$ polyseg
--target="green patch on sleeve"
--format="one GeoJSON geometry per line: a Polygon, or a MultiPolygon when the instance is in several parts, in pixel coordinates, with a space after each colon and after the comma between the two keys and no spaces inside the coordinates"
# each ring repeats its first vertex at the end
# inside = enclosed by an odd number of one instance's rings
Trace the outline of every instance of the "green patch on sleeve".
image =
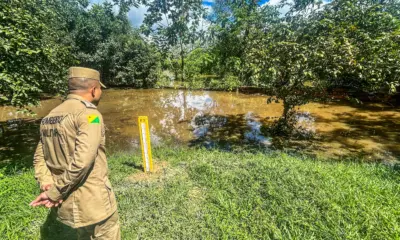
{"type": "Polygon", "coordinates": [[[97,123],[98,124],[100,123],[100,119],[98,115],[89,115],[88,118],[88,123],[95,124],[97,123]]]}

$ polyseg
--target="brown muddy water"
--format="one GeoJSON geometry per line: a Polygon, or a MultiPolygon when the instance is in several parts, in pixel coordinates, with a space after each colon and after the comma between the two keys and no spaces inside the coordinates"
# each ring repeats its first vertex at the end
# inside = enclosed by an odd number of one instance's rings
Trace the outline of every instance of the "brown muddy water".
{"type": "MultiPolygon", "coordinates": [[[[284,146],[288,148],[325,157],[340,158],[356,156],[362,156],[367,160],[393,161],[399,159],[400,153],[400,108],[376,104],[352,105],[348,102],[340,101],[325,103],[311,103],[299,108],[297,118],[308,133],[315,133],[316,137],[312,140],[295,140],[288,142],[284,140],[263,135],[261,128],[263,124],[268,125],[282,114],[282,105],[278,103],[266,104],[267,96],[259,95],[249,95],[237,93],[210,91],[156,90],[110,90],[103,91],[103,97],[98,108],[103,115],[106,127],[107,145],[110,153],[117,151],[129,151],[139,146],[139,136],[137,122],[138,116],[149,116],[152,145],[157,145],[165,143],[221,148],[225,150],[229,150],[246,146],[259,146],[271,149],[284,146]]],[[[0,162],[11,161],[31,162],[34,150],[38,140],[38,126],[40,119],[62,101],[55,98],[42,101],[40,106],[32,109],[37,115],[32,117],[17,112],[13,107],[0,107],[0,162]]]]}

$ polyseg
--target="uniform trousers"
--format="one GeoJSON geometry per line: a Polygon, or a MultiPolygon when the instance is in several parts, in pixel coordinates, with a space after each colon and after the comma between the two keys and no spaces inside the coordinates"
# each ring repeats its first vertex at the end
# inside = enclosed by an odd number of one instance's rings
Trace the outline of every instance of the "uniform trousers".
{"type": "Polygon", "coordinates": [[[91,225],[79,228],[77,228],[78,239],[81,240],[121,240],[120,229],[118,210],[116,212],[106,219],[98,223],[91,225]]]}

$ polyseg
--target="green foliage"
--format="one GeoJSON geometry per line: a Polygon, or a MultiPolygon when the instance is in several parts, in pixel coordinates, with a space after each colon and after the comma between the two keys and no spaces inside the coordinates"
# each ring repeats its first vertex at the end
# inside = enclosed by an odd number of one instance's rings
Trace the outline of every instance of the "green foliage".
{"type": "Polygon", "coordinates": [[[37,209],[30,209],[29,204],[40,191],[38,186],[35,182],[33,176],[34,176],[32,168],[31,170],[25,170],[1,177],[0,178],[0,186],[2,190],[0,193],[0,239],[40,239],[40,227],[44,220],[48,212],[49,211],[43,208],[37,209]]]}
{"type": "Polygon", "coordinates": [[[157,88],[170,87],[176,87],[175,85],[177,77],[176,78],[176,73],[174,73],[168,70],[164,70],[158,77],[158,79],[156,85],[157,88]]]}
{"type": "Polygon", "coordinates": [[[305,104],[322,96],[327,85],[326,79],[320,77],[317,70],[320,65],[317,57],[320,53],[311,42],[299,42],[298,39],[302,32],[291,29],[291,26],[284,22],[284,23],[275,26],[271,33],[268,33],[263,40],[266,47],[261,51],[254,49],[254,61],[258,61],[264,68],[260,70],[260,75],[265,87],[271,91],[274,96],[269,98],[268,102],[283,100],[284,110],[283,115],[284,119],[289,119],[290,112],[297,106],[305,104]]]}
{"type": "Polygon", "coordinates": [[[154,47],[148,44],[146,44],[137,32],[124,35],[113,36],[104,43],[100,44],[96,52],[93,56],[93,63],[98,64],[101,70],[106,83],[113,86],[121,86],[142,87],[146,88],[153,87],[159,75],[160,67],[160,59],[159,55],[154,47]]]}
{"type": "MultiPolygon", "coordinates": [[[[0,105],[10,105],[21,107],[31,104],[37,104],[42,93],[57,94],[64,93],[66,89],[66,74],[69,67],[75,65],[90,67],[100,71],[104,82],[109,85],[120,85],[138,87],[151,87],[155,84],[159,71],[160,58],[154,46],[145,42],[138,32],[133,30],[122,7],[120,12],[115,13],[115,3],[94,4],[89,9],[89,1],[75,0],[36,1],[32,0],[25,1],[15,0],[11,1],[1,1],[0,7],[0,105]]],[[[124,2],[120,4],[128,4],[124,2]]]]}
{"type": "Polygon", "coordinates": [[[241,83],[238,77],[231,75],[227,74],[229,75],[225,75],[222,81],[223,83],[222,88],[231,91],[235,89],[236,89],[241,86],[241,83]]]}
{"type": "Polygon", "coordinates": [[[195,76],[201,74],[207,74],[211,72],[213,67],[213,64],[215,60],[213,55],[206,49],[200,48],[196,48],[198,49],[193,50],[185,59],[187,67],[185,69],[185,73],[186,77],[190,79],[195,76]]]}
{"type": "MultiPolygon", "coordinates": [[[[56,10],[60,12],[60,16],[64,19],[70,40],[70,44],[74,46],[74,54],[80,62],[80,65],[97,69],[101,72],[103,81],[110,86],[152,87],[155,83],[159,70],[159,55],[154,47],[146,42],[130,24],[123,6],[117,14],[114,9],[115,4],[107,2],[100,4],[94,4],[90,9],[85,5],[81,5],[76,1],[66,1],[59,3],[56,10]]],[[[133,3],[121,2],[121,4],[125,6],[133,3]]]]}
{"type": "Polygon", "coordinates": [[[371,92],[384,91],[388,93],[393,93],[399,84],[400,78],[400,56],[398,52],[400,41],[400,19],[398,13],[400,5],[400,1],[364,1],[358,2],[343,0],[336,0],[325,7],[324,11],[319,12],[310,20],[315,22],[311,27],[308,35],[317,35],[318,42],[326,42],[325,46],[321,46],[324,50],[321,60],[325,62],[325,72],[323,77],[328,78],[332,85],[340,86],[357,91],[371,92]]]}
{"type": "MultiPolygon", "coordinates": [[[[279,7],[285,6],[291,9],[283,18],[277,8],[270,5],[259,6],[255,1],[215,1],[212,13],[207,17],[211,21],[209,48],[202,51],[210,53],[213,62],[208,74],[217,74],[224,80],[226,74],[238,77],[242,85],[261,86],[276,96],[269,101],[282,100],[285,105],[285,116],[293,107],[326,97],[327,89],[338,87],[357,92],[385,92],[393,95],[399,85],[399,10],[400,4],[399,0],[389,1],[360,1],[336,0],[324,4],[320,1],[298,0],[294,1],[282,1],[279,7]]],[[[199,68],[194,67],[192,72],[199,71],[199,68]]],[[[197,62],[192,62],[195,66],[197,62]]]]}
{"type": "Polygon", "coordinates": [[[369,93],[384,91],[392,94],[399,85],[400,75],[400,56],[397,52],[399,47],[400,20],[394,11],[399,5],[398,1],[383,2],[335,0],[318,10],[311,6],[295,8],[267,30],[260,31],[255,44],[248,53],[251,65],[255,67],[265,87],[270,90],[273,96],[268,101],[283,101],[284,109],[282,120],[277,126],[286,125],[284,129],[292,129],[291,116],[295,107],[316,100],[327,97],[327,89],[334,87],[341,87],[369,93]]]}
{"type": "Polygon", "coordinates": [[[49,8],[44,4],[40,4],[36,1],[32,0],[23,1],[17,0],[12,1],[0,1],[0,67],[0,105],[10,105],[22,107],[28,104],[37,104],[41,92],[54,93],[62,92],[65,81],[66,70],[68,66],[74,63],[69,48],[59,43],[59,38],[57,29],[48,23],[55,19],[49,8]]]}
{"type": "Polygon", "coordinates": [[[231,90],[243,85],[263,87],[275,96],[269,101],[282,101],[285,107],[283,120],[288,119],[288,114],[297,106],[326,97],[330,88],[342,88],[354,92],[381,93],[395,94],[400,85],[400,11],[400,0],[381,1],[375,0],[352,1],[348,0],[335,0],[324,4],[320,1],[308,0],[282,1],[280,5],[291,8],[285,16],[281,16],[277,7],[266,4],[261,7],[256,1],[216,0],[210,13],[207,17],[209,28],[203,27],[205,11],[202,1],[144,0],[139,2],[149,7],[141,29],[149,38],[144,37],[130,25],[127,15],[130,7],[138,7],[139,0],[115,0],[89,6],[89,0],[20,1],[20,0],[0,2],[0,104],[22,107],[37,102],[41,93],[62,93],[66,84],[65,74],[68,67],[72,65],[91,67],[99,70],[105,83],[110,86],[154,87],[157,81],[157,86],[170,86],[172,81],[183,81],[187,87],[231,90]],[[169,72],[168,77],[161,72],[169,72]]]}
{"type": "MultiPolygon", "coordinates": [[[[185,80],[185,58],[198,42],[201,39],[202,31],[198,29],[199,25],[204,13],[204,11],[201,0],[182,0],[184,1],[170,0],[163,1],[157,0],[143,0],[143,2],[148,8],[142,27],[143,32],[147,35],[151,35],[153,39],[165,57],[179,59],[180,63],[180,76],[181,80],[185,80]]],[[[176,68],[172,71],[177,72],[176,68]]]]}
{"type": "MultiPolygon", "coordinates": [[[[237,76],[243,85],[251,85],[256,86],[259,84],[258,77],[253,66],[249,64],[249,56],[248,52],[255,43],[260,30],[269,28],[269,26],[277,21],[278,13],[275,9],[269,6],[260,7],[256,1],[246,1],[242,0],[238,1],[227,1],[217,0],[213,7],[213,11],[209,18],[212,24],[210,29],[212,38],[212,52],[216,57],[217,73],[221,76],[228,74],[237,76]]],[[[259,45],[258,48],[265,47],[259,45]]]]}

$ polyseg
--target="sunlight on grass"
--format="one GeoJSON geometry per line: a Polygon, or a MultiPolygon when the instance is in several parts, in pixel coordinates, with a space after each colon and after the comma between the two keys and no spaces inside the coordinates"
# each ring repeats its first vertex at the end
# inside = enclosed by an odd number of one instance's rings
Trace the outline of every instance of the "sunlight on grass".
{"type": "MultiPolygon", "coordinates": [[[[394,239],[400,238],[400,195],[400,173],[388,166],[353,162],[341,163],[330,161],[320,161],[298,156],[290,156],[282,152],[266,153],[231,153],[198,149],[174,148],[176,149],[160,148],[153,150],[156,163],[164,162],[157,174],[147,179],[134,177],[140,173],[141,158],[139,154],[119,153],[109,158],[110,176],[118,199],[123,239],[197,239],[201,238],[214,239],[394,239]]],[[[40,226],[44,223],[47,213],[46,209],[30,209],[27,204],[38,192],[33,177],[32,169],[4,176],[0,181],[0,239],[40,239],[40,226]]],[[[71,234],[71,230],[61,229],[61,225],[47,221],[47,228],[50,233],[56,233],[61,237],[65,234],[71,234]]]]}

